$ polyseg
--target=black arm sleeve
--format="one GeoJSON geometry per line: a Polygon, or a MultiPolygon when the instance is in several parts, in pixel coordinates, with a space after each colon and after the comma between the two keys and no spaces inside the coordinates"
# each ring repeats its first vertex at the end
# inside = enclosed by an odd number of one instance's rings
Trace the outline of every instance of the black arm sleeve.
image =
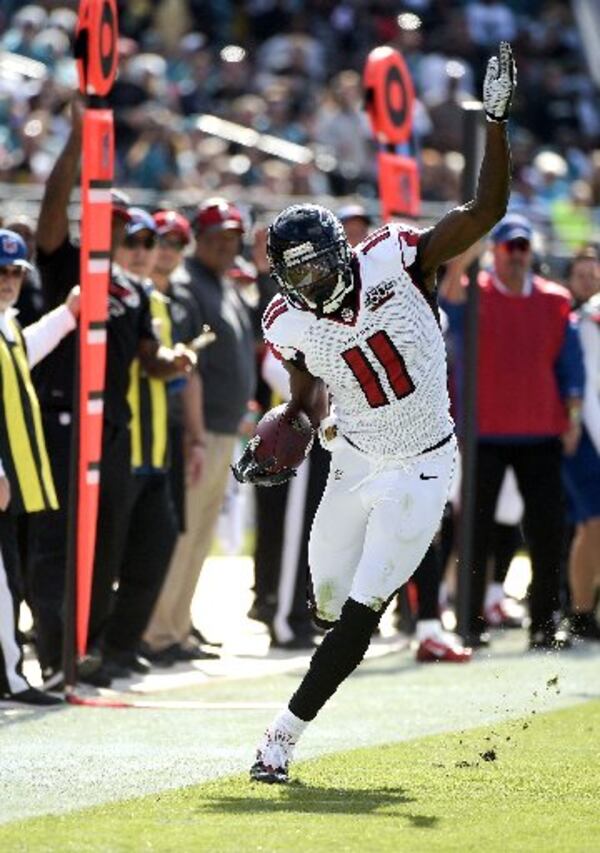
{"type": "Polygon", "coordinates": [[[40,273],[42,289],[46,310],[50,310],[63,303],[72,287],[80,282],[80,252],[79,247],[73,244],[68,237],[54,252],[46,253],[38,248],[36,258],[36,262],[40,273]]]}

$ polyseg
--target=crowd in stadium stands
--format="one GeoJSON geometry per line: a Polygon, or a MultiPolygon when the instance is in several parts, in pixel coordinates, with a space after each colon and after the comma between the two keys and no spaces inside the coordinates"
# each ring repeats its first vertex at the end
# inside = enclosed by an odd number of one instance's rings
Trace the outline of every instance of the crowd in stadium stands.
{"type": "MultiPolygon", "coordinates": [[[[119,77],[111,98],[117,122],[117,181],[121,186],[157,188],[164,191],[195,186],[204,191],[235,196],[238,190],[256,187],[277,195],[357,194],[376,196],[374,149],[362,104],[361,73],[368,50],[385,42],[402,50],[414,79],[418,100],[415,112],[414,143],[420,162],[423,199],[444,202],[457,199],[462,162],[460,104],[480,92],[485,59],[501,38],[512,42],[520,78],[510,124],[515,167],[512,203],[572,249],[599,228],[589,208],[600,207],[600,96],[587,68],[583,41],[569,4],[555,0],[373,0],[367,3],[350,0],[246,0],[242,2],[198,2],[194,0],[120,2],[119,77]],[[198,117],[209,115],[236,122],[255,131],[311,147],[317,156],[310,163],[294,163],[209,133],[198,117]]],[[[0,10],[0,49],[42,63],[31,67],[7,65],[0,75],[0,182],[43,182],[66,137],[65,107],[76,79],[72,53],[76,3],[47,0],[36,5],[10,0],[0,10]],[[20,73],[28,74],[18,86],[13,85],[20,73]]]]}
{"type": "MultiPolygon", "coordinates": [[[[376,198],[375,150],[362,106],[360,71],[370,47],[387,42],[403,50],[416,84],[415,144],[425,200],[457,202],[462,168],[459,104],[480,90],[483,64],[501,37],[513,41],[520,79],[510,127],[515,167],[510,215],[478,251],[482,260],[478,463],[478,512],[469,632],[460,643],[440,629],[445,588],[454,584],[453,573],[458,497],[449,504],[439,536],[396,607],[395,624],[417,634],[417,660],[469,661],[472,649],[489,643],[488,629],[547,620],[553,611],[571,616],[567,627],[580,640],[600,640],[597,617],[600,541],[600,272],[592,208],[600,206],[600,99],[586,71],[583,48],[567,4],[542,0],[494,2],[350,2],[150,0],[120,4],[119,76],[111,99],[116,118],[117,186],[155,189],[166,201],[150,209],[134,206],[125,194],[113,192],[113,247],[100,509],[88,657],[79,667],[78,680],[102,687],[123,676],[218,655],[191,618],[191,601],[228,487],[229,466],[238,443],[250,437],[258,415],[288,395],[287,376],[262,343],[259,318],[275,291],[266,256],[266,229],[260,205],[249,218],[238,203],[248,188],[259,187],[263,197],[349,195],[365,200],[376,198]],[[311,163],[294,164],[199,129],[197,119],[210,114],[315,150],[311,163]],[[544,260],[535,241],[550,225],[572,259],[560,287],[537,276],[544,260]],[[525,544],[533,567],[528,608],[506,597],[503,585],[512,557],[525,544]],[[181,211],[167,201],[170,191],[191,186],[201,189],[205,201],[181,211]],[[506,357],[523,358],[528,378],[516,387],[517,361],[506,371],[506,357]]],[[[69,233],[68,204],[77,179],[81,150],[81,108],[71,100],[75,77],[71,58],[76,4],[7,2],[0,12],[0,48],[42,64],[0,66],[0,181],[46,185],[38,221],[0,210],[0,282],[20,283],[19,318],[25,328],[53,309],[66,323],[34,360],[33,382],[15,353],[22,340],[0,287],[0,366],[3,391],[16,372],[33,467],[11,465],[15,425],[0,418],[0,509],[6,509],[5,479],[10,482],[19,535],[0,533],[4,559],[0,597],[0,695],[40,704],[50,696],[29,687],[21,672],[22,637],[4,617],[25,599],[34,617],[33,639],[47,692],[61,687],[69,452],[72,420],[73,338],[66,302],[79,278],[79,249],[69,233]],[[43,485],[38,502],[28,496],[32,469],[43,485]]],[[[306,602],[308,532],[327,475],[329,455],[316,446],[295,481],[273,490],[248,487],[255,505],[255,598],[248,616],[266,624],[273,648],[310,649],[316,634],[306,602]]],[[[465,272],[471,257],[448,263],[440,284],[454,410],[460,427],[464,365],[465,272]]],[[[357,244],[376,223],[364,207],[354,203],[337,209],[351,244],[357,244]]],[[[545,649],[569,646],[569,630],[543,637],[530,623],[530,646],[545,649]]]]}

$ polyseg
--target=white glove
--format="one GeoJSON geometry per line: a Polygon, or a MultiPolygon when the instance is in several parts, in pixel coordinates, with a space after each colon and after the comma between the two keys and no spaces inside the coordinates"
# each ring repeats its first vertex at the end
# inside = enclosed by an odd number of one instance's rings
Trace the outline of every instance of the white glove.
{"type": "Polygon", "coordinates": [[[509,109],[516,83],[516,69],[510,45],[506,42],[501,42],[499,48],[499,58],[493,55],[488,62],[483,87],[483,103],[487,119],[491,121],[500,122],[505,121],[508,117],[509,109]]]}

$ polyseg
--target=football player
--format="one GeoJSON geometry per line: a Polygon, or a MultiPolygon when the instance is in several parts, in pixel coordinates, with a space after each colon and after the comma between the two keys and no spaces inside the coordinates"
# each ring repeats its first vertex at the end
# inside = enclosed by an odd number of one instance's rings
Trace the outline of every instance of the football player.
{"type": "MultiPolygon", "coordinates": [[[[280,213],[269,228],[268,249],[271,271],[281,291],[269,304],[262,319],[266,342],[289,370],[292,405],[307,413],[332,457],[329,479],[312,528],[309,555],[317,621],[330,629],[311,659],[310,668],[290,702],[265,731],[250,777],[263,783],[286,782],[293,749],[306,726],[363,658],[389,597],[407,581],[421,561],[439,525],[448,492],[456,448],[447,392],[445,348],[439,325],[436,298],[436,272],[439,266],[483,237],[505,213],[509,194],[510,158],[506,124],[515,83],[515,69],[510,46],[502,42],[498,56],[489,59],[482,93],[487,122],[485,151],[475,198],[445,215],[434,227],[421,231],[395,223],[383,225],[352,250],[339,220],[328,210],[315,204],[295,205],[280,213]]],[[[268,485],[294,475],[292,469],[270,473],[254,459],[252,442],[233,469],[239,480],[268,485]]]]}

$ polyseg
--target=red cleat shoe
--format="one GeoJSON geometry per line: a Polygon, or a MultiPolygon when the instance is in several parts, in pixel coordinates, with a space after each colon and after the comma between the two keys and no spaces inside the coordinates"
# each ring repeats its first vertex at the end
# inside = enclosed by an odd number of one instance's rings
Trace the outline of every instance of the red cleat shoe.
{"type": "Polygon", "coordinates": [[[525,615],[525,608],[517,601],[507,597],[485,608],[484,613],[485,619],[488,625],[493,628],[522,628],[525,615]]]}
{"type": "Polygon", "coordinates": [[[465,663],[471,660],[472,654],[472,648],[462,646],[459,640],[444,634],[441,635],[425,637],[419,644],[416,654],[416,660],[420,662],[442,662],[465,663]]]}

